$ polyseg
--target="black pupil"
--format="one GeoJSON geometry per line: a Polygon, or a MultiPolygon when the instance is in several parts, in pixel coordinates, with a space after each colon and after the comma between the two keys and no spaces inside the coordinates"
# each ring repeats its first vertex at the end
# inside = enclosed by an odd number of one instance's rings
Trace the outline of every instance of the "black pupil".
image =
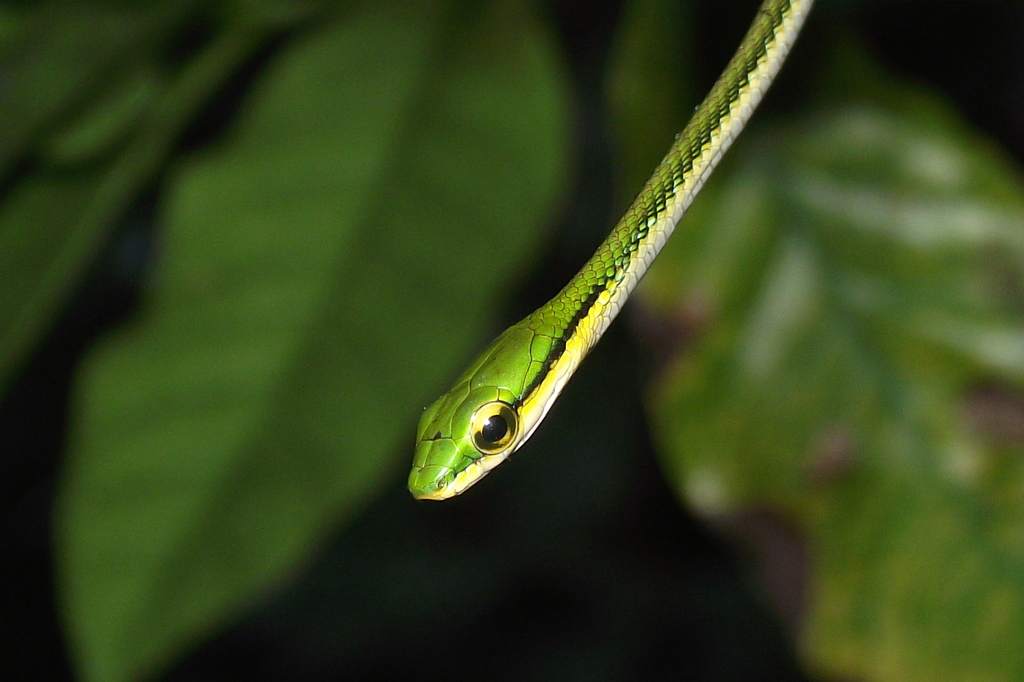
{"type": "Polygon", "coordinates": [[[493,415],[487,419],[481,430],[483,439],[489,443],[497,443],[508,433],[508,425],[505,419],[499,415],[493,415]]]}

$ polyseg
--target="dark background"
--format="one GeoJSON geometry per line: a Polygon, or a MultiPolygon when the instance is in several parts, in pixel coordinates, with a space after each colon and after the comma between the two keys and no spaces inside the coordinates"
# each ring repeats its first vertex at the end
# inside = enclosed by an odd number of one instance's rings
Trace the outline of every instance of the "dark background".
{"type": "MultiPolygon", "coordinates": [[[[329,540],[316,562],[295,575],[292,583],[211,642],[206,642],[161,678],[166,680],[501,679],[577,679],[800,680],[792,636],[800,621],[804,557],[798,531],[763,513],[729,522],[732,535],[720,536],[682,509],[662,478],[647,433],[641,401],[642,376],[651,368],[623,324],[617,324],[589,359],[529,451],[465,497],[446,504],[417,504],[408,497],[402,475],[352,524],[329,540]],[[738,536],[761,538],[739,550],[721,538],[738,536]]],[[[130,319],[152,260],[152,216],[160,198],[156,188],[143,197],[0,403],[0,675],[5,679],[72,679],[56,609],[50,542],[50,511],[64,444],[68,396],[77,361],[97,335],[130,319]]],[[[813,98],[808,73],[831,41],[852,34],[890,74],[940,92],[972,124],[1001,144],[1020,164],[1024,157],[1024,5],[1017,3],[846,3],[822,1],[812,14],[793,63],[765,104],[765,117],[789,98],[813,98]]],[[[614,158],[602,100],[606,58],[622,11],[621,2],[552,0],[542,5],[570,64],[576,100],[576,179],[560,234],[502,317],[510,323],[557,291],[590,253],[614,219],[614,158]]],[[[757,2],[702,2],[695,8],[696,76],[701,93],[709,87],[751,21],[757,2]]],[[[207,144],[223,131],[246,88],[288,36],[284,36],[238,74],[180,142],[182,151],[207,144]]]]}

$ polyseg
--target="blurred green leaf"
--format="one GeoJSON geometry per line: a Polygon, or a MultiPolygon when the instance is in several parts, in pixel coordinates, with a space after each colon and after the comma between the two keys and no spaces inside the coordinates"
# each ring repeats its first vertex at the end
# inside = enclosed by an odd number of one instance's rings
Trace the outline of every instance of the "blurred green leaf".
{"type": "MultiPolygon", "coordinates": [[[[911,682],[918,680],[1016,680],[1024,676],[1024,437],[1024,295],[1024,189],[1019,171],[934,99],[909,88],[896,88],[861,69],[854,79],[873,84],[837,103],[802,112],[798,122],[752,133],[738,146],[731,173],[715,177],[640,289],[648,314],[702,330],[692,347],[665,366],[650,391],[650,411],[668,474],[690,505],[710,518],[763,509],[795,522],[805,535],[812,563],[807,610],[799,642],[809,668],[826,678],[911,682]]],[[[833,69],[828,79],[846,78],[833,69]]]]}
{"type": "Polygon", "coordinates": [[[391,476],[405,477],[417,414],[446,384],[488,329],[509,288],[539,247],[566,169],[565,87],[548,37],[521,3],[500,1],[472,7],[457,3],[365,3],[349,9],[340,20],[291,43],[271,61],[227,138],[213,150],[185,160],[174,174],[164,217],[165,241],[155,293],[140,322],[101,343],[84,365],[76,397],[76,426],[60,496],[58,523],[59,564],[71,641],[84,680],[134,680],[164,665],[287,578],[331,529],[357,512],[391,476]]]}
{"type": "Polygon", "coordinates": [[[160,74],[149,64],[144,63],[131,72],[127,73],[109,88],[104,90],[72,125],[57,131],[47,139],[39,153],[38,163],[64,168],[85,164],[106,153],[116,150],[124,139],[135,129],[137,124],[151,107],[164,83],[160,74]]]}
{"type": "Polygon", "coordinates": [[[4,177],[48,129],[74,117],[77,109],[88,106],[90,98],[117,74],[126,63],[134,62],[142,47],[152,42],[194,5],[187,3],[144,10],[125,11],[103,3],[51,3],[41,3],[32,9],[5,7],[0,19],[0,71],[4,76],[4,86],[0,92],[0,178],[4,177]]]}
{"type": "Polygon", "coordinates": [[[0,390],[48,326],[132,202],[161,169],[180,134],[209,96],[262,44],[269,27],[240,23],[211,41],[179,70],[168,74],[161,67],[164,34],[177,30],[189,3],[171,4],[140,18],[129,12],[87,11],[83,5],[43,11],[17,58],[9,55],[11,88],[0,90],[0,165],[22,163],[22,170],[9,179],[0,208],[0,354],[0,390]]]}
{"type": "Polygon", "coordinates": [[[624,212],[664,155],[699,101],[690,88],[692,51],[687,49],[692,43],[690,14],[691,8],[687,3],[643,0],[626,3],[611,51],[606,86],[611,128],[617,144],[622,188],[617,204],[617,212],[624,212]]]}

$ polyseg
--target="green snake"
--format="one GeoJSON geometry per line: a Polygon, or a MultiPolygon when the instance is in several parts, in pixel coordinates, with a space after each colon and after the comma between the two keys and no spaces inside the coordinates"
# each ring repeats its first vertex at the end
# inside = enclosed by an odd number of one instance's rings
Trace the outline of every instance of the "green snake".
{"type": "Polygon", "coordinates": [[[725,70],[618,224],[570,283],[549,302],[501,334],[461,375],[449,391],[425,409],[418,426],[416,450],[407,486],[415,498],[440,500],[460,494],[521,447],[537,428],[576,369],[613,320],[735,137],[739,134],[784,61],[814,0],[767,1],[761,5],[755,20],[725,70]]]}

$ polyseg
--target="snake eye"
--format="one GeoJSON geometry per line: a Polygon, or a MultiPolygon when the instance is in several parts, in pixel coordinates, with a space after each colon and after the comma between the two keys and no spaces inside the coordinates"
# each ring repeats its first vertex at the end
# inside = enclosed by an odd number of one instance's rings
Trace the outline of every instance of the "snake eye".
{"type": "Polygon", "coordinates": [[[514,441],[518,433],[519,423],[518,416],[512,407],[506,403],[499,401],[495,401],[486,404],[477,409],[471,420],[471,430],[475,447],[482,453],[486,455],[497,454],[507,449],[514,441]]]}

